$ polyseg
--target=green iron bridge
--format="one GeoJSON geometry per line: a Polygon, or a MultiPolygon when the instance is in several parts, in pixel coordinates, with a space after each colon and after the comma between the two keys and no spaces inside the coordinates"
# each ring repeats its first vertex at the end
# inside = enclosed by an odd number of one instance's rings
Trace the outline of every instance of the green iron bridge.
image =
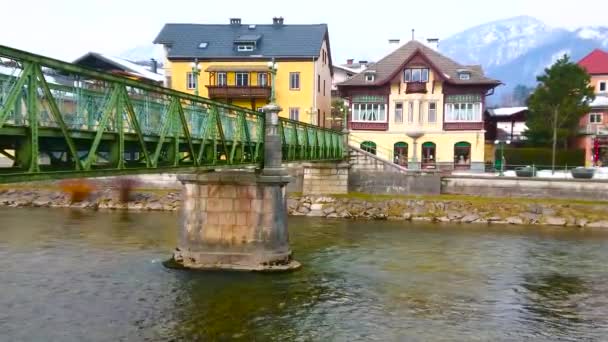
{"type": "MultiPolygon", "coordinates": [[[[202,169],[264,167],[265,117],[262,113],[142,82],[94,70],[0,45],[0,161],[0,183],[68,178],[110,176],[151,173],[193,171],[202,169]]],[[[342,133],[279,117],[278,127],[283,162],[341,160],[344,153],[342,133]]]]}

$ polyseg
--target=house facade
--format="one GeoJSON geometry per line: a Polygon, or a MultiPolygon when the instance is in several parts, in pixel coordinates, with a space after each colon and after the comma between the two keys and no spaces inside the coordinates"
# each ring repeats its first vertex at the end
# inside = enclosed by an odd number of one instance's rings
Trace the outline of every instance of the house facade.
{"type": "Polygon", "coordinates": [[[418,41],[412,40],[397,49],[361,73],[338,85],[340,92],[349,102],[350,112],[348,116],[349,138],[351,144],[357,144],[364,149],[379,156],[412,169],[455,169],[484,171],[484,128],[483,115],[486,98],[500,82],[484,76],[481,66],[463,66],[418,41]]]}
{"type": "Polygon", "coordinates": [[[587,166],[598,165],[608,165],[608,52],[596,49],[577,63],[586,70],[591,75],[591,84],[594,88],[596,97],[594,101],[590,103],[591,111],[581,118],[579,125],[581,135],[576,142],[576,146],[585,150],[585,160],[587,166]]]}
{"type": "Polygon", "coordinates": [[[166,53],[165,69],[166,75],[166,86],[181,91],[194,94],[239,106],[257,110],[269,103],[271,95],[272,77],[269,65],[273,61],[276,68],[275,90],[277,103],[283,110],[281,116],[308,123],[321,125],[330,114],[332,78],[333,73],[327,25],[286,25],[283,18],[273,18],[272,24],[264,25],[246,25],[241,23],[241,19],[231,18],[229,24],[223,25],[188,24],[166,24],[153,43],[164,45],[166,53]]]}

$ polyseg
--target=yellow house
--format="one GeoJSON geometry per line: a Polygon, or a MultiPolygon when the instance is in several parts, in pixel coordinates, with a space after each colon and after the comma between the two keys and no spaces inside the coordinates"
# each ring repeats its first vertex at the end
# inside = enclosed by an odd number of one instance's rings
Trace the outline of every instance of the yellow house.
{"type": "Polygon", "coordinates": [[[166,54],[166,86],[178,90],[256,110],[269,103],[273,79],[268,62],[274,61],[276,70],[275,85],[276,103],[282,108],[281,116],[317,125],[325,125],[326,117],[330,118],[331,96],[332,64],[327,25],[285,25],[283,18],[273,18],[272,24],[264,25],[246,25],[241,23],[241,19],[231,18],[229,24],[222,25],[202,24],[166,24],[153,43],[164,45],[166,54]]]}
{"type": "Polygon", "coordinates": [[[440,54],[432,48],[413,40],[391,53],[363,72],[338,85],[341,95],[348,99],[350,106],[348,124],[351,144],[357,144],[365,150],[412,169],[456,169],[484,171],[484,129],[483,114],[486,98],[500,82],[484,76],[481,66],[464,66],[440,54]]]}

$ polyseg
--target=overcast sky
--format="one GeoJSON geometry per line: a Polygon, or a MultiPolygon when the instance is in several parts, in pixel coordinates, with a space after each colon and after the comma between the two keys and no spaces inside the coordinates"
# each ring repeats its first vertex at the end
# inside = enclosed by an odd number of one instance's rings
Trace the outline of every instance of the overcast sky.
{"type": "Polygon", "coordinates": [[[590,0],[577,2],[570,0],[457,0],[414,1],[410,0],[369,0],[364,2],[352,1],[314,0],[297,1],[291,0],[255,1],[249,0],[200,1],[192,0],[148,1],[138,0],[5,0],[1,6],[0,33],[0,44],[14,47],[66,60],[72,60],[89,51],[117,54],[136,46],[150,44],[165,23],[170,22],[213,23],[228,23],[228,17],[241,17],[244,24],[254,23],[259,24],[270,23],[273,16],[283,16],[286,23],[328,23],[334,62],[343,62],[346,58],[369,59],[376,55],[368,47],[386,43],[388,38],[399,38],[410,37],[410,29],[415,28],[417,37],[433,37],[444,38],[468,28],[491,21],[522,15],[534,16],[551,26],[570,28],[591,25],[607,25],[608,0],[590,0]]]}

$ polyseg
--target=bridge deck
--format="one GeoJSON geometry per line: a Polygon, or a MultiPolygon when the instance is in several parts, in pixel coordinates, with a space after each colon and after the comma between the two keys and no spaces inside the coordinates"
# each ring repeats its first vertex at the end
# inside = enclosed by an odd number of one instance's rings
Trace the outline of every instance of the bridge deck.
{"type": "MultiPolygon", "coordinates": [[[[0,156],[10,160],[9,166],[0,167],[0,183],[73,177],[86,177],[195,170],[206,168],[241,168],[245,166],[263,167],[264,135],[264,115],[255,111],[222,103],[161,87],[97,71],[3,46],[0,46],[0,156]]],[[[343,148],[341,133],[280,117],[279,127],[282,143],[283,161],[337,160],[342,158],[343,148]]]]}

